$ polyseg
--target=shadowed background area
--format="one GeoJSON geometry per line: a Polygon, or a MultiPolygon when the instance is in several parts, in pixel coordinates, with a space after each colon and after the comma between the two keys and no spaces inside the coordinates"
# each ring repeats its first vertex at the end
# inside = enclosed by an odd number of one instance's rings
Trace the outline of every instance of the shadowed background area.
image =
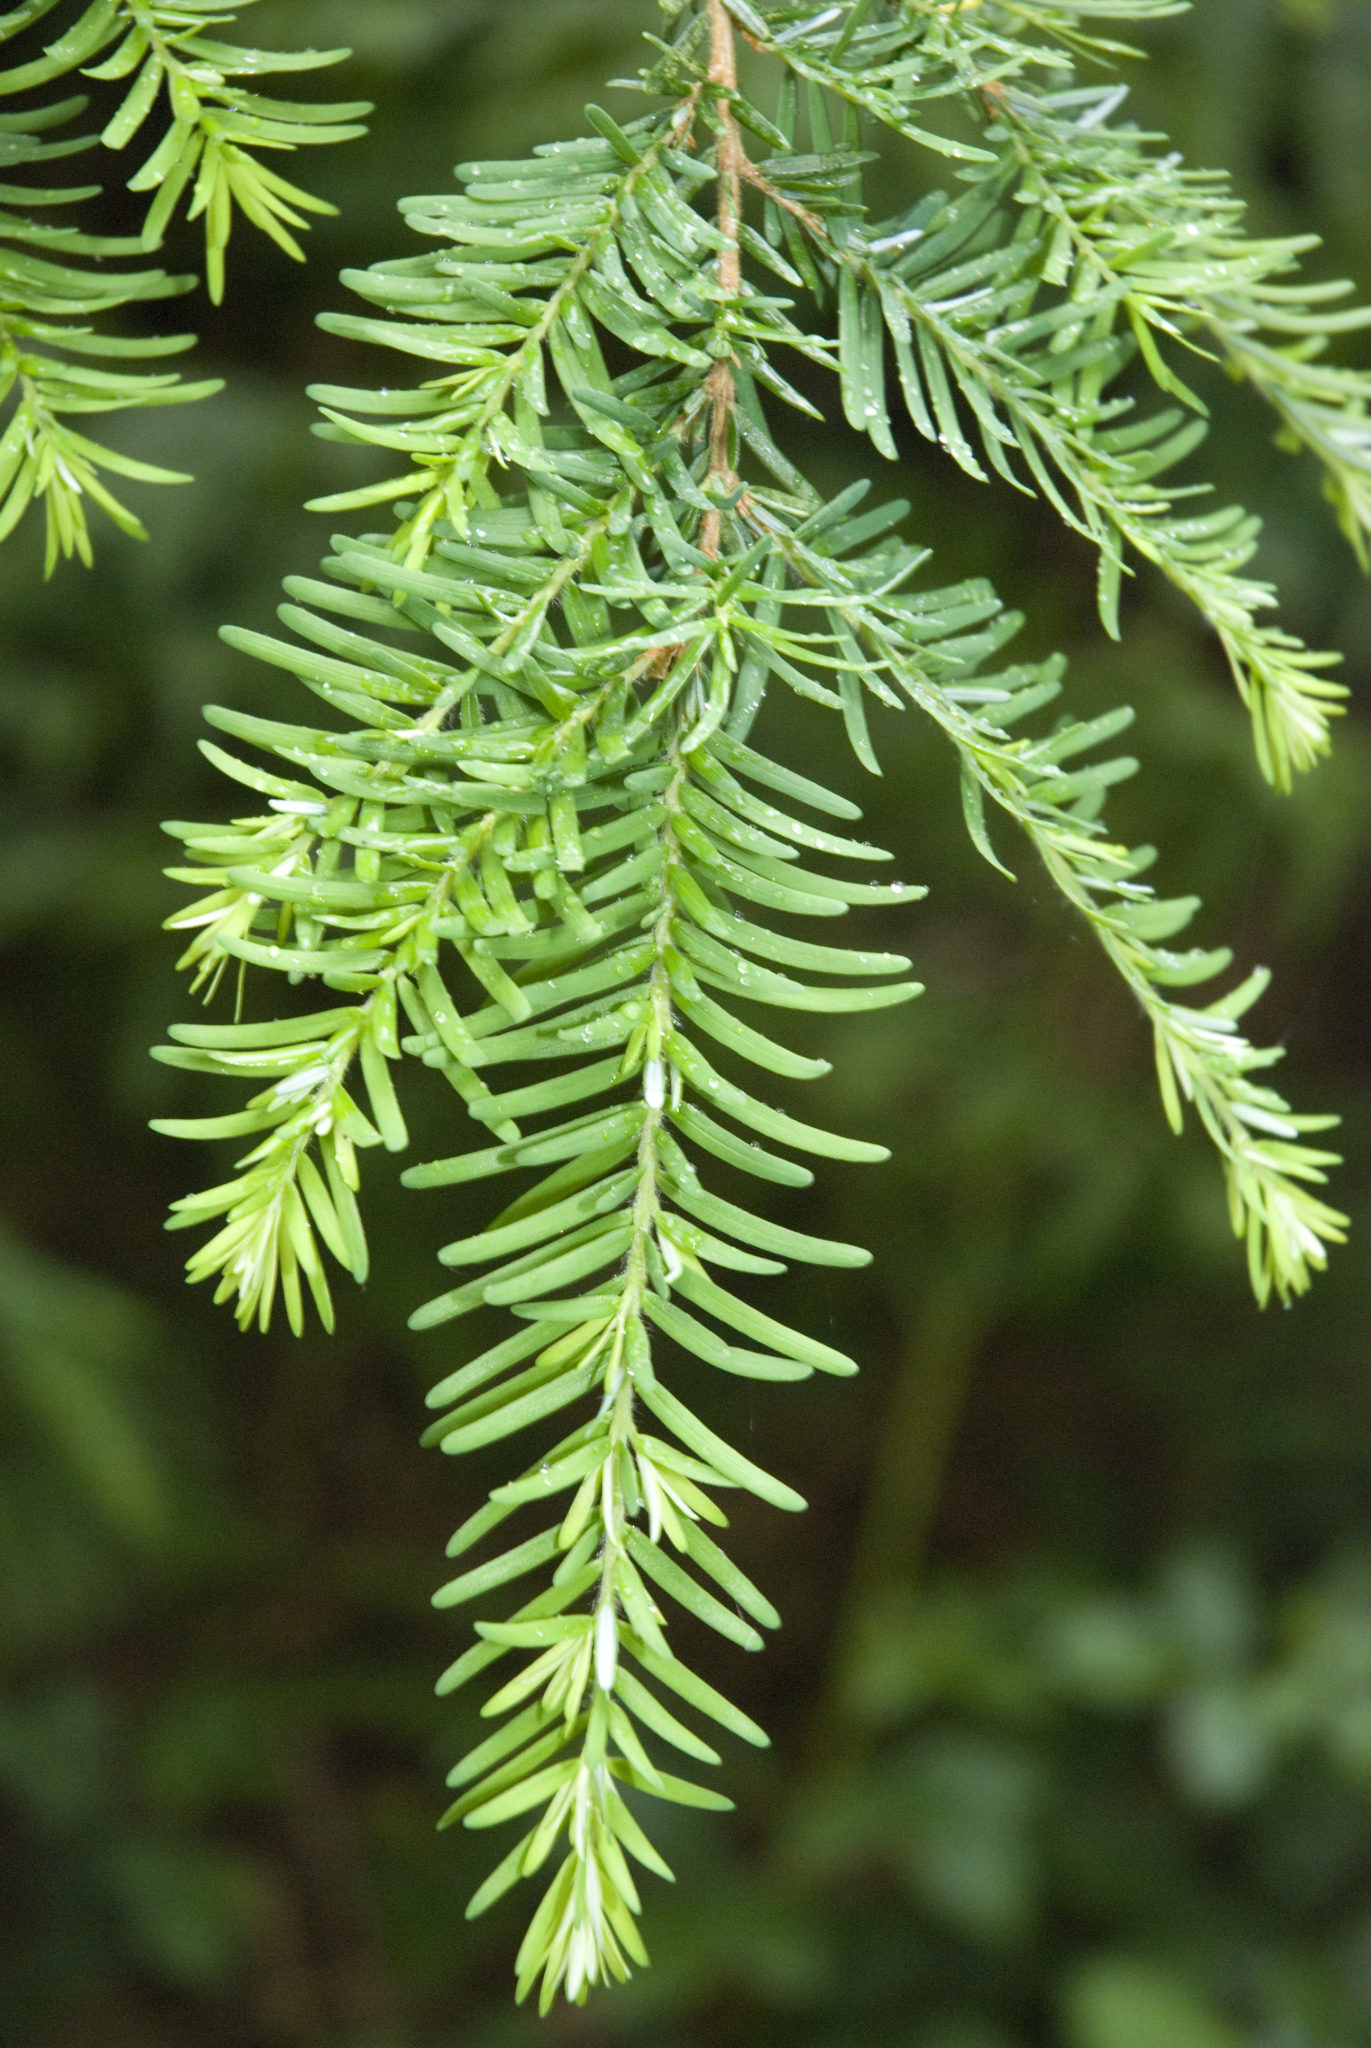
{"type": "MultiPolygon", "coordinates": [[[[664,1810],[657,1835],[680,1880],[648,1895],[650,1974],[542,2025],[509,2002],[523,1896],[465,1925],[488,1845],[432,1832],[447,1768],[470,1742],[475,1703],[431,1694],[470,1623],[428,1609],[448,1532],[522,1452],[510,1446],[457,1465],[418,1448],[424,1389],[458,1360],[466,1326],[410,1337],[405,1315],[434,1289],[433,1247],[481,1221],[481,1190],[407,1195],[384,1162],[369,1175],[375,1279],[338,1295],[340,1335],[245,1337],[179,1278],[185,1240],[160,1235],[160,1217],[204,1165],[145,1122],[222,1106],[212,1086],[149,1064],[145,1048],[191,1006],[175,979],[160,818],[222,815],[231,795],[194,751],[204,700],[294,717],[304,697],[216,640],[221,621],[268,627],[282,574],[311,571],[328,537],[301,500],[363,480],[362,456],[310,437],[305,382],[374,380],[375,363],[312,326],[340,268],[401,251],[400,195],[444,188],[454,162],[572,133],[657,15],[646,0],[269,0],[254,38],[355,46],[323,89],[377,100],[370,140],[311,157],[305,177],[342,209],[311,233],[308,271],[238,231],[224,311],[186,302],[225,396],[123,424],[121,446],[196,471],[194,487],[140,495],[151,545],[100,534],[96,567],[42,584],[39,536],[26,530],[0,557],[0,1074],[0,2037],[20,2048],[516,2048],[531,2042],[663,2048],[1351,2048],[1371,2041],[1371,1295],[1364,1250],[1369,1141],[1367,730],[1354,713],[1333,759],[1287,801],[1265,790],[1221,659],[1179,601],[1146,576],[1127,594],[1122,647],[1099,632],[1088,557],[1034,502],[976,486],[913,440],[876,488],[908,495],[938,582],[984,572],[1028,615],[1024,648],[1068,651],[1073,708],[1135,703],[1142,775],[1113,798],[1120,836],[1157,842],[1161,891],[1205,896],[1197,937],[1279,970],[1256,1020],[1299,1107],[1341,1109],[1348,1160],[1336,1192],[1363,1232],[1289,1315],[1253,1308],[1208,1148],[1167,1135],[1139,1019],[1024,860],[1012,887],[967,847],[950,753],[911,716],[882,727],[883,780],[865,778],[812,705],[769,707],[769,747],[854,795],[926,905],[854,915],[853,942],[908,950],[929,993],[913,1008],[810,1029],[835,1071],[812,1098],[821,1120],[895,1146],[886,1168],[831,1167],[785,1217],[877,1251],[868,1273],[787,1280],[788,1315],[867,1362],[857,1383],[710,1387],[710,1417],[810,1497],[799,1520],[738,1499],[736,1553],[786,1616],[765,1658],[701,1644],[701,1661],[774,1736],[770,1754],[730,1751],[731,1818],[664,1810]]],[[[1323,230],[1317,274],[1371,276],[1371,0],[1206,0],[1153,35],[1137,99],[1196,161],[1231,166],[1261,231],[1323,230]]],[[[1208,471],[1267,519],[1263,555],[1296,632],[1339,647],[1363,707],[1371,662],[1371,600],[1305,466],[1279,453],[1260,407],[1213,376],[1208,471]]],[[[870,472],[872,454],[823,434],[803,452],[821,486],[870,472]]],[[[429,1157],[466,1142],[438,1085],[412,1116],[429,1157]]],[[[878,203],[928,167],[892,161],[878,203]]]]}

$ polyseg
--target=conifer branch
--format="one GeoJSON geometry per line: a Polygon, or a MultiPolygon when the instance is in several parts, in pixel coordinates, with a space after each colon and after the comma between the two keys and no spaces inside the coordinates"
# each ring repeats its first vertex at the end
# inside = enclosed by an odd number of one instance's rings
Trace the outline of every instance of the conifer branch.
{"type": "Polygon", "coordinates": [[[359,136],[367,104],[285,103],[253,93],[248,83],[267,73],[309,70],[337,62],[349,52],[273,52],[227,45],[210,34],[255,0],[229,0],[208,10],[201,0],[94,0],[83,8],[60,0],[27,0],[0,13],[0,48],[56,13],[74,17],[38,58],[0,69],[0,102],[17,96],[20,110],[0,112],[0,357],[0,464],[0,544],[35,502],[44,504],[47,575],[61,558],[93,559],[86,504],[93,501],[126,533],[145,539],[144,526],[104,481],[108,475],[161,484],[188,481],[183,474],[109,450],[71,424],[73,417],[195,401],[221,389],[220,379],[189,383],[168,371],[133,371],[127,364],[175,356],[193,346],[192,336],[134,337],[103,333],[93,324],[129,305],[183,294],[196,280],[159,271],[105,268],[157,250],[178,204],[189,191],[188,218],[204,217],[208,284],[214,302],[223,298],[224,256],[235,207],[297,259],[303,254],[291,231],[304,226],[303,213],[335,210],[256,160],[255,151],[277,152],[359,136]],[[53,210],[87,203],[101,188],[34,185],[33,170],[93,147],[123,150],[143,131],[164,96],[172,118],[163,136],[131,180],[130,190],[152,194],[141,234],[132,238],[91,235],[49,218],[53,210]],[[48,102],[38,96],[77,69],[99,83],[132,82],[99,137],[58,134],[87,108],[84,95],[48,102]]]}
{"type": "Polygon", "coordinates": [[[1302,1293],[1346,1221],[1317,1194],[1333,1155],[1305,1141],[1333,1120],[1294,1112],[1261,1078],[1278,1057],[1238,1031],[1265,974],[1198,1004],[1177,995],[1228,972],[1228,951],[1174,948],[1196,902],[1158,899],[1102,821],[1107,790],[1137,765],[1101,754],[1129,715],[1027,727],[1061,692],[1062,663],[1000,663],[1019,624],[982,580],[924,589],[927,553],[899,536],[905,504],[867,506],[864,483],[826,500],[779,444],[777,418],[816,409],[784,373],[791,354],[835,378],[848,424],[891,454],[887,341],[915,424],[966,467],[1036,487],[1100,548],[1111,623],[1126,542],[1182,584],[1228,637],[1277,780],[1322,745],[1320,660],[1256,623],[1262,589],[1238,577],[1253,535],[1240,515],[1184,516],[1153,481],[1196,437],[1175,410],[1134,420],[1111,386],[1144,334],[1172,316],[1029,186],[1039,172],[1005,130],[1009,86],[1114,44],[1083,26],[1160,13],[1159,6],[753,6],[749,0],[684,0],[643,79],[654,108],[625,127],[593,108],[591,137],[460,170],[462,190],[405,207],[430,248],[350,278],[379,316],[334,316],[329,327],[437,366],[417,390],[320,390],[328,435],[397,452],[404,474],[326,505],[395,504],[390,531],[336,541],[320,578],[288,580],[287,639],[231,631],[235,646],[300,678],[332,722],[296,725],[214,709],[214,727],[274,765],[207,751],[267,806],[226,826],[177,825],[201,899],[173,922],[194,933],[184,962],[211,995],[224,971],[321,982],[342,1000],[304,1017],[179,1028],[163,1058],[262,1088],[198,1135],[252,1140],[233,1180],[179,1206],[176,1221],[217,1223],[190,1268],[264,1326],[277,1285],[298,1328],[306,1283],[329,1320],[323,1248],[361,1277],[356,1150],[408,1142],[393,1075],[415,1058],[445,1074],[481,1139],[404,1175],[431,1191],[512,1173],[535,1177],[485,1228],[442,1249],[455,1282],[414,1314],[420,1331],[507,1309],[517,1325],[458,1362],[433,1391],[430,1441],[454,1455],[563,1420],[570,1431],[466,1519],[448,1546],[462,1560],[525,1508],[542,1510],[538,1532],[461,1569],[436,1600],[454,1609],[541,1573],[546,1583],[504,1620],[485,1619],[439,1685],[444,1694],[510,1659],[482,1714],[497,1726],[454,1770],[448,1824],[524,1828],[468,1910],[552,1869],[516,1964],[520,1995],[574,1999],[645,1960],[633,1863],[669,1877],[637,1814],[635,1795],[721,1808],[723,1796],[664,1769],[659,1744],[713,1767],[720,1759],[675,1703],[754,1743],[766,1736],[673,1652],[667,1615],[678,1603],[739,1648],[757,1649],[776,1612],[715,1541],[719,1490],[741,1487],[789,1511],[801,1497],[723,1441],[674,1390],[702,1367],[777,1383],[855,1364],[755,1303],[750,1288],[795,1260],[851,1268],[868,1257],[741,1206],[700,1168],[800,1188],[808,1157],[875,1161],[886,1155],[777,1110],[739,1073],[818,1079],[827,1069],[750,1020],[765,1010],[849,1014],[917,996],[906,958],[797,937],[796,924],[923,893],[841,875],[885,857],[848,833],[858,807],[752,744],[767,690],[787,688],[836,714],[859,761],[879,773],[871,703],[921,717],[950,744],[972,843],[1000,868],[989,818],[1011,817],[1133,995],[1155,1045],[1164,1110],[1178,1128],[1187,1102],[1219,1152],[1258,1300],[1302,1293]],[[920,139],[941,98],[981,110],[986,148],[957,142],[962,184],[877,227],[862,211],[863,117],[920,139]],[[739,35],[780,68],[775,119],[740,88],[739,35]]]}
{"type": "MultiPolygon", "coordinates": [[[[894,455],[881,335],[889,330],[908,414],[923,435],[940,441],[968,473],[984,481],[988,468],[1016,487],[1041,490],[1067,524],[1100,549],[1100,616],[1117,635],[1120,586],[1131,553],[1153,564],[1197,607],[1217,636],[1251,717],[1261,770],[1281,789],[1328,750],[1328,726],[1347,692],[1324,673],[1336,660],[1261,619],[1276,601],[1271,585],[1240,573],[1256,550],[1260,524],[1236,508],[1196,516],[1182,504],[1203,486],[1158,484],[1202,440],[1204,406],[1168,357],[1174,346],[1193,356],[1192,330],[1207,328],[1229,370],[1250,379],[1281,415],[1285,437],[1316,452],[1345,531],[1360,550],[1370,456],[1366,376],[1309,364],[1332,331],[1366,324],[1364,311],[1328,315],[1324,303],[1348,288],[1273,285],[1315,238],[1247,241],[1227,181],[1147,150],[1156,139],[1110,122],[1125,87],[1062,88],[1062,56],[1004,35],[1000,8],[946,36],[850,7],[813,14],[745,5],[735,11],[791,70],[896,132],[972,160],[963,198],[934,195],[872,231],[854,217],[862,164],[854,135],[835,145],[820,103],[809,105],[817,156],[795,154],[792,113],[755,176],[813,245],[846,319],[847,418],[894,455]],[[985,147],[970,148],[911,125],[912,106],[955,99],[983,130],[985,147]],[[1181,403],[1147,417],[1107,391],[1137,350],[1160,391],[1181,403]],[[793,195],[816,176],[830,189],[799,207],[793,195]],[[1260,339],[1265,329],[1297,338],[1276,348],[1260,339]]],[[[1035,29],[1074,42],[1068,10],[1034,10],[1035,29]]]]}

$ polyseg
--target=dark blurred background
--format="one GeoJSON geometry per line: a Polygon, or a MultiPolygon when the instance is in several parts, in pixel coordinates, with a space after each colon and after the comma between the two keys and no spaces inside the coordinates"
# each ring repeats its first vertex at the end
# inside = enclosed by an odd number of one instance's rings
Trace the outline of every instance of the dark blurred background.
{"type": "MultiPolygon", "coordinates": [[[[190,1003],[175,981],[160,818],[224,815],[233,798],[194,752],[202,701],[297,712],[292,683],[228,652],[219,623],[268,624],[282,574],[312,569],[327,536],[300,501],[362,479],[361,457],[310,437],[306,380],[381,382],[379,363],[313,329],[340,267],[404,249],[395,199],[446,185],[453,162],[570,133],[657,14],[644,0],[274,0],[249,22],[255,40],[354,44],[356,62],[321,85],[379,102],[369,141],[311,155],[301,175],[339,204],[300,270],[239,230],[225,311],[185,302],[228,393],[206,406],[122,423],[123,445],[196,471],[193,488],[141,494],[151,546],[102,534],[96,568],[42,583],[36,530],[0,561],[0,933],[7,951],[0,1022],[0,2038],[20,2048],[514,2048],[538,2040],[662,2048],[1340,2048],[1371,2042],[1371,1321],[1364,1234],[1290,1314],[1253,1308],[1206,1145],[1166,1134],[1137,1016],[1027,863],[1012,888],[967,849],[949,755],[911,716],[881,731],[886,778],[865,783],[807,707],[769,710],[769,744],[851,787],[927,906],[860,917],[870,943],[907,947],[930,991],[916,1007],[813,1032],[836,1066],[813,1110],[897,1148],[885,1169],[834,1168],[791,1214],[878,1252],[868,1274],[794,1278],[795,1316],[862,1355],[857,1383],[710,1388],[711,1413],[811,1497],[804,1519],[740,1506],[736,1549],[786,1615],[783,1635],[756,1661],[711,1641],[706,1668],[775,1734],[770,1754],[729,1754],[730,1819],[665,1812],[658,1832],[681,1881],[648,1897],[650,1974],[544,2026],[509,2002],[525,1894],[469,1928],[461,1910],[488,1857],[483,1837],[434,1835],[445,1769],[468,1744],[476,1703],[431,1695],[467,1624],[429,1611],[447,1534],[518,1451],[454,1466],[417,1448],[424,1388],[454,1362],[466,1330],[407,1335],[461,1194],[413,1196],[374,1155],[368,1196],[377,1278],[341,1297],[337,1338],[245,1337],[179,1278],[186,1240],[160,1234],[162,1212],[208,1163],[146,1131],[146,1119],[221,1104],[144,1051],[190,1003]]],[[[1289,1049],[1283,1080],[1301,1106],[1344,1113],[1340,1202],[1365,1220],[1369,1171],[1367,729],[1354,712],[1334,760],[1284,802],[1258,780],[1243,713],[1203,631],[1155,580],[1133,589],[1121,648],[1099,634],[1085,552],[1032,504],[972,485],[910,438],[903,489],[941,580],[983,571],[1031,614],[1022,645],[1069,651],[1074,705],[1136,704],[1144,775],[1115,796],[1119,830],[1161,845],[1160,886],[1205,895],[1199,936],[1279,969],[1255,1026],[1289,1049]]],[[[1209,0],[1152,33],[1136,93],[1194,160],[1230,165],[1262,230],[1322,229],[1318,274],[1371,274],[1371,7],[1366,0],[1209,0]]],[[[1364,708],[1371,600],[1305,466],[1274,451],[1268,418],[1218,378],[1208,469],[1267,518],[1263,558],[1297,631],[1340,647],[1364,708]]],[[[806,455],[832,486],[876,460],[825,436],[806,455]]],[[[435,1094],[429,1154],[465,1142],[435,1094]]],[[[889,194],[928,166],[891,163],[889,194]]]]}

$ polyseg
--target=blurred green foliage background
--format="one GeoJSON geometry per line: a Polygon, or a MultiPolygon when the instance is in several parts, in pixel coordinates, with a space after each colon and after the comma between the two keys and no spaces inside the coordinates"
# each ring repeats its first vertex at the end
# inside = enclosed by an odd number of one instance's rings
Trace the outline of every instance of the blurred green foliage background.
{"type": "MultiPolygon", "coordinates": [[[[125,446],[197,472],[193,488],[149,496],[150,547],[105,535],[95,569],[42,585],[36,533],[21,534],[0,563],[0,939],[6,947],[0,1037],[0,2037],[19,2048],[511,2048],[530,2042],[693,2048],[1344,2048],[1371,2042],[1371,1291],[1362,1237],[1290,1315],[1253,1309],[1207,1148],[1165,1134],[1140,1025],[1026,868],[1013,889],[966,848],[951,760],[910,717],[881,734],[887,776],[862,788],[810,706],[775,706],[771,744],[861,795],[873,834],[933,896],[915,913],[864,914],[871,942],[909,949],[930,992],[916,1008],[814,1029],[837,1072],[823,1087],[826,1121],[895,1143],[890,1167],[832,1170],[795,1221],[877,1247],[868,1275],[795,1275],[795,1317],[870,1361],[857,1384],[710,1390],[718,1412],[813,1502],[800,1524],[742,1503],[737,1552],[787,1616],[777,1646],[724,1681],[776,1737],[769,1755],[731,1755],[732,1820],[667,1811],[665,1848],[682,1881],[649,1901],[650,1975],[546,2026],[509,2006],[520,1902],[465,1927],[478,1859],[431,1827],[474,1708],[430,1692],[464,1625],[428,1611],[445,1537],[496,1474],[418,1451],[423,1391],[462,1339],[404,1331],[464,1192],[416,1197],[371,1174],[376,1279],[342,1308],[340,1336],[245,1338],[182,1283],[159,1217],[196,1169],[144,1122],[210,1103],[144,1053],[188,1001],[174,983],[160,817],[220,815],[228,796],[193,750],[203,700],[289,710],[290,691],[216,641],[220,621],[267,625],[281,574],[311,569],[327,537],[300,501],[360,479],[357,455],[310,438],[306,380],[367,381],[374,367],[311,326],[339,267],[400,250],[399,195],[443,187],[455,161],[570,133],[656,15],[648,0],[269,0],[257,37],[356,46],[342,89],[379,102],[371,140],[313,158],[312,179],[343,211],[313,232],[307,272],[238,233],[224,312],[190,302],[225,397],[126,425],[125,446]]],[[[1335,760],[1285,803],[1265,791],[1219,658],[1177,601],[1145,579],[1130,597],[1122,648],[1099,635],[1086,553],[1029,502],[982,490],[913,445],[902,489],[943,580],[986,570],[1030,616],[1025,645],[1068,649],[1076,705],[1136,704],[1144,775],[1115,798],[1121,830],[1162,845],[1161,887],[1205,894],[1203,931],[1280,970],[1258,1022],[1287,1048],[1295,1101],[1346,1115],[1339,1199],[1365,1222],[1371,1161],[1367,726],[1353,714],[1335,760]]],[[[1137,96],[1195,160],[1231,166],[1263,231],[1321,227],[1327,270],[1371,280],[1371,4],[1363,0],[1208,0],[1155,35],[1137,96]]],[[[1268,519],[1264,557],[1300,633],[1340,645],[1364,708],[1371,602],[1304,469],[1273,450],[1268,422],[1242,393],[1218,388],[1207,467],[1268,519]]],[[[836,486],[864,461],[829,435],[806,458],[836,486]]]]}

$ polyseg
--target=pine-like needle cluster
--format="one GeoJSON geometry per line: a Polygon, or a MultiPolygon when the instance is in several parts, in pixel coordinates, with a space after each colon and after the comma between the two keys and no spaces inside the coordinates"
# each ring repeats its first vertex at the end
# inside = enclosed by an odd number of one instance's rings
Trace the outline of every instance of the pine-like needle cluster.
{"type": "Polygon", "coordinates": [[[212,709],[210,755],[250,798],[228,825],[174,824],[198,898],[176,918],[199,987],[260,969],[328,992],[324,1007],[269,1021],[179,1027],[166,1060],[248,1083],[247,1107],[163,1130],[248,1142],[232,1180],[177,1205],[176,1224],[211,1229],[190,1267],[264,1328],[278,1290],[297,1329],[309,1294],[331,1325],[326,1253],[361,1280],[368,1258],[357,1202],[360,1152],[409,1143],[394,1076],[407,1057],[444,1075],[479,1137],[405,1177],[421,1189],[516,1174],[516,1192],[484,1229],[441,1250],[452,1283],[413,1318],[425,1330],[498,1308],[513,1322],[435,1387],[431,1441],[456,1454],[540,1428],[545,1448],[456,1531],[460,1559],[525,1512],[537,1530],[462,1567],[437,1602],[475,1605],[536,1574],[541,1588],[503,1619],[480,1619],[443,1692],[499,1666],[486,1737],[455,1769],[449,1822],[520,1829],[470,1909],[543,1872],[547,1883],[517,1962],[520,1990],[573,1998],[644,1959],[634,1865],[669,1876],[639,1817],[638,1797],[727,1805],[663,1760],[720,1761],[685,1709],[752,1743],[763,1733],[672,1651],[666,1613],[677,1603],[747,1650],[779,1617],[718,1543],[729,1488],[793,1510],[801,1499],[710,1429],[707,1368],[767,1381],[855,1371],[853,1361],[778,1317],[762,1280],[794,1260],[853,1267],[868,1256],[775,1219],[816,1160],[883,1156],[771,1104],[768,1078],[817,1079],[827,1067],[786,1044],[783,1013],[864,1011],[917,995],[906,958],[831,942],[849,907],[912,904],[922,892],[885,879],[851,802],[757,746],[753,725],[768,689],[791,690],[832,712],[866,768],[878,768],[868,706],[906,710],[949,742],[974,843],[998,867],[997,829],[1012,823],[1133,992],[1154,1039],[1167,1114],[1193,1106],[1220,1154],[1258,1298],[1301,1292],[1343,1223],[1315,1192],[1332,1157],[1307,1141],[1333,1120],[1292,1113],[1239,1024],[1266,977],[1195,997],[1231,957],[1178,944],[1195,900],[1161,900],[1101,819],[1107,789],[1137,764],[1103,754],[1129,717],[1046,720],[1063,668],[1007,656],[1018,622],[980,579],[938,588],[902,527],[907,506],[816,491],[781,445],[781,423],[830,375],[849,424],[893,455],[896,407],[966,470],[1041,491],[1098,550],[1106,624],[1134,559],[1158,566],[1212,621],[1252,709],[1261,760],[1277,782],[1314,758],[1336,702],[1324,661],[1263,620],[1270,592],[1245,574],[1256,523],[1191,505],[1196,486],[1163,481],[1204,432],[1189,359],[1213,353],[1249,379],[1318,455],[1353,536],[1367,529],[1366,380],[1316,365],[1317,293],[1287,281],[1302,244],[1246,241],[1230,194],[1121,120],[1118,87],[1073,81],[1077,57],[1117,54],[1098,26],[1168,11],[1155,4],[954,7],[861,0],[825,7],[677,0],[643,80],[651,111],[517,161],[463,165],[455,191],[405,202],[415,252],[348,278],[368,307],[324,324],[422,365],[413,388],[317,390],[330,435],[394,452],[395,476],[323,507],[395,506],[391,530],[336,540],[319,578],[288,578],[284,638],[231,630],[233,644],[299,678],[322,708],[305,724],[212,709]],[[947,161],[951,184],[876,222],[862,200],[865,143],[884,128],[947,161]],[[760,1210],[734,1199],[742,1175],[773,1191],[760,1210]]]}
{"type": "Polygon", "coordinates": [[[130,367],[175,356],[194,346],[194,337],[111,333],[95,325],[128,306],[183,294],[196,280],[155,269],[107,268],[154,254],[182,201],[189,219],[203,218],[208,288],[215,304],[223,297],[226,248],[236,210],[298,259],[305,214],[335,211],[258,158],[361,135],[367,103],[297,103],[264,96],[253,88],[263,75],[310,71],[345,58],[347,50],[280,52],[228,44],[215,34],[256,0],[22,0],[0,13],[0,50],[16,44],[20,61],[0,65],[0,544],[34,503],[45,507],[47,574],[63,556],[92,561],[87,503],[97,504],[125,532],[145,538],[142,523],[105,482],[106,474],[160,484],[188,478],[103,445],[72,423],[82,417],[197,400],[221,389],[219,379],[188,383],[172,371],[130,367]],[[89,202],[101,187],[47,184],[48,166],[100,145],[119,152],[136,144],[164,106],[167,125],[128,182],[130,191],[150,195],[141,233],[131,238],[87,233],[69,225],[64,210],[89,202]],[[89,106],[86,94],[47,98],[47,88],[75,74],[117,89],[117,102],[97,137],[66,132],[89,106]]]}

